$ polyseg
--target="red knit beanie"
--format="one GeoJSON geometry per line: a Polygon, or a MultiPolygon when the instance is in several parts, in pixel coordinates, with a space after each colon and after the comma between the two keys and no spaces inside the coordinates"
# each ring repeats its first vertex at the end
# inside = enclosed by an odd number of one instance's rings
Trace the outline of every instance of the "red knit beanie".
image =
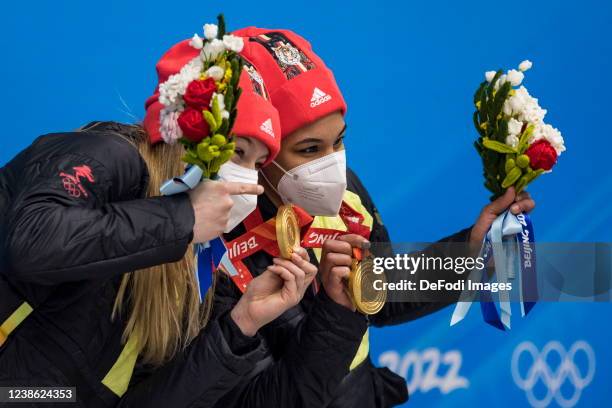
{"type": "Polygon", "coordinates": [[[347,107],[333,75],[323,62],[313,51],[310,43],[298,35],[288,30],[249,27],[232,32],[235,35],[245,37],[244,46],[241,55],[254,64],[265,80],[272,102],[279,112],[283,138],[299,128],[309,124],[331,113],[338,111],[345,115],[347,107]]]}
{"type": "MultiPolygon", "coordinates": [[[[279,115],[277,110],[271,103],[264,83],[259,74],[249,62],[245,60],[245,67],[240,77],[239,86],[242,90],[237,106],[237,116],[231,133],[238,136],[254,138],[264,143],[269,150],[268,158],[265,164],[271,162],[279,152],[281,132],[279,115]]],[[[145,105],[146,112],[143,125],[148,134],[152,144],[163,141],[160,129],[160,112],[164,106],[159,100],[159,85],[167,81],[170,76],[179,72],[181,68],[198,55],[200,51],[189,44],[189,40],[184,40],[173,46],[161,57],[156,66],[158,77],[158,84],[153,95],[146,100],[145,105]]]]}

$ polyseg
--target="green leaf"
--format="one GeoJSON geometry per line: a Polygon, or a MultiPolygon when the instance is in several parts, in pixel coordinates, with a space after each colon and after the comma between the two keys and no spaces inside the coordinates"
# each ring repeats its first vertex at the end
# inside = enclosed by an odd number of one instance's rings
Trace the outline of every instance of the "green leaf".
{"type": "Polygon", "coordinates": [[[483,144],[486,148],[494,151],[500,153],[516,153],[516,150],[510,146],[504,143],[499,142],[488,138],[483,138],[483,144]]]}
{"type": "Polygon", "coordinates": [[[506,140],[506,138],[508,135],[508,121],[504,118],[503,117],[497,121],[497,129],[496,140],[498,140],[502,142],[506,140]]]}
{"type": "Polygon", "coordinates": [[[198,164],[198,159],[187,154],[186,154],[182,157],[182,161],[183,161],[189,164],[196,165],[198,164]]]}
{"type": "Polygon", "coordinates": [[[220,147],[226,144],[226,137],[220,134],[215,134],[211,139],[211,144],[216,146],[219,147],[220,147]]]}
{"type": "Polygon", "coordinates": [[[221,151],[231,150],[232,152],[235,150],[236,144],[235,142],[230,142],[220,147],[221,151]]]}
{"type": "Polygon", "coordinates": [[[234,108],[233,102],[234,104],[234,88],[232,87],[228,87],[225,93],[224,102],[227,110],[229,111],[234,108]]]}
{"type": "Polygon", "coordinates": [[[480,102],[480,107],[479,111],[480,117],[480,123],[484,123],[488,122],[489,118],[489,109],[487,101],[487,94],[486,92],[482,92],[480,102]]]}
{"type": "Polygon", "coordinates": [[[230,81],[229,82],[231,87],[236,88],[238,87],[238,85],[243,66],[243,61],[239,58],[236,58],[232,59],[232,77],[230,81]]]}
{"type": "Polygon", "coordinates": [[[473,102],[475,106],[481,99],[481,95],[485,92],[487,84],[489,84],[485,81],[483,81],[480,85],[476,91],[474,95],[473,102]]]}
{"type": "Polygon", "coordinates": [[[521,177],[522,173],[521,169],[518,167],[514,167],[508,173],[504,179],[502,183],[502,188],[507,188],[511,186],[521,177]]]}
{"type": "Polygon", "coordinates": [[[203,111],[203,113],[204,117],[208,124],[210,128],[211,132],[215,132],[218,128],[220,126],[218,126],[215,118],[211,112],[209,111],[203,111]]]}
{"type": "Polygon", "coordinates": [[[229,130],[229,123],[228,119],[224,118],[223,119],[221,125],[217,131],[218,133],[223,135],[227,135],[229,130]]]}
{"type": "Polygon", "coordinates": [[[523,153],[527,149],[528,145],[529,138],[530,138],[534,131],[535,127],[533,124],[530,124],[525,130],[522,134],[519,140],[519,143],[517,147],[518,152],[523,153]]]}
{"type": "Polygon", "coordinates": [[[223,37],[226,33],[226,26],[224,16],[222,13],[217,16],[218,24],[218,31],[217,38],[219,39],[223,39],[223,37]]]}
{"type": "Polygon", "coordinates": [[[211,108],[212,114],[215,120],[215,124],[217,125],[213,131],[214,132],[220,127],[222,119],[220,109],[218,96],[215,96],[212,101],[212,106],[211,108]]]}
{"type": "Polygon", "coordinates": [[[487,89],[489,97],[493,97],[493,95],[495,91],[495,85],[498,80],[503,74],[503,70],[499,69],[494,76],[492,80],[489,84],[488,89],[487,89]]]}
{"type": "Polygon", "coordinates": [[[486,132],[482,129],[480,127],[479,118],[478,120],[479,112],[480,111],[476,110],[473,115],[473,119],[474,125],[479,134],[484,137],[485,135],[486,137],[486,132]]]}

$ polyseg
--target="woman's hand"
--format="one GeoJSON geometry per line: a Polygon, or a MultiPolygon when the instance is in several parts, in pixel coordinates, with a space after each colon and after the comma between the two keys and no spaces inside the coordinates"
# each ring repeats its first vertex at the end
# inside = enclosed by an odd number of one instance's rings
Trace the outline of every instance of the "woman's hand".
{"type": "Polygon", "coordinates": [[[509,208],[512,214],[518,214],[522,212],[528,213],[535,208],[535,202],[527,192],[522,192],[516,196],[514,186],[507,189],[504,195],[500,197],[483,208],[475,224],[472,228],[470,236],[470,243],[476,244],[480,245],[493,222],[499,215],[509,208]]]}
{"type": "Polygon", "coordinates": [[[252,337],[261,327],[275,319],[287,310],[300,302],[306,290],[316,275],[318,268],[309,262],[308,254],[303,248],[299,248],[293,253],[291,261],[285,259],[275,258],[272,264],[265,271],[250,282],[244,294],[231,312],[231,316],[244,334],[252,337]]]}
{"type": "Polygon", "coordinates": [[[349,234],[340,237],[335,240],[326,240],[323,245],[320,267],[322,283],[323,288],[328,296],[337,303],[355,311],[355,307],[346,290],[346,281],[349,277],[350,273],[350,269],[353,259],[353,248],[362,248],[363,244],[368,242],[364,237],[354,234],[349,234]]]}
{"type": "Polygon", "coordinates": [[[253,184],[206,180],[188,193],[194,210],[195,217],[193,243],[201,243],[209,241],[221,235],[226,228],[233,202],[230,195],[254,194],[258,195],[263,193],[263,187],[259,185],[253,184]]]}

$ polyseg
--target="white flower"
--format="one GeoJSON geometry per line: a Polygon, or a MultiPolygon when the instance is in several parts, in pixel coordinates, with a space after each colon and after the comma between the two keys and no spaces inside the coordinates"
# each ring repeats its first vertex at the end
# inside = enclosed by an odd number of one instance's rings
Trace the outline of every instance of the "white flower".
{"type": "Polygon", "coordinates": [[[216,81],[220,81],[224,76],[224,69],[219,66],[216,65],[211,67],[205,72],[207,76],[212,78],[216,81]]]}
{"type": "Polygon", "coordinates": [[[159,130],[164,141],[169,144],[173,144],[183,136],[183,134],[177,120],[181,113],[181,111],[171,110],[167,108],[163,108],[160,112],[160,126],[159,130]]]}
{"type": "Polygon", "coordinates": [[[517,147],[519,142],[519,138],[515,135],[508,135],[506,139],[506,144],[514,148],[516,148],[517,147]]]}
{"type": "Polygon", "coordinates": [[[511,86],[519,86],[522,82],[524,78],[524,76],[523,72],[515,70],[512,70],[508,71],[507,76],[508,81],[513,85],[511,86]]]}
{"type": "Polygon", "coordinates": [[[218,33],[218,29],[217,25],[213,24],[204,24],[203,29],[205,38],[209,40],[215,39],[217,37],[218,33]]]}
{"type": "Polygon", "coordinates": [[[203,40],[196,34],[194,34],[194,35],[188,44],[192,47],[196,49],[201,49],[203,46],[203,40]]]}
{"type": "Polygon", "coordinates": [[[228,111],[224,109],[221,113],[222,118],[227,119],[229,119],[229,115],[230,116],[228,111]]]}
{"type": "Polygon", "coordinates": [[[535,126],[534,131],[529,141],[530,144],[538,140],[543,139],[548,141],[553,147],[559,156],[566,149],[564,145],[564,140],[559,130],[555,128],[548,124],[540,123],[535,126]]]}
{"type": "Polygon", "coordinates": [[[514,95],[507,99],[504,104],[503,109],[504,114],[510,116],[516,116],[519,121],[530,123],[538,123],[542,122],[547,111],[540,107],[537,99],[530,96],[527,90],[524,86],[520,86],[520,88],[516,89],[514,95]]]}
{"type": "Polygon", "coordinates": [[[217,58],[221,54],[225,51],[226,48],[223,41],[215,38],[205,44],[201,52],[204,59],[209,60],[213,60],[217,58]]]}
{"type": "Polygon", "coordinates": [[[243,39],[240,37],[235,36],[230,34],[231,35],[224,35],[223,38],[223,42],[226,48],[237,53],[241,52],[244,46],[243,39]]]}
{"type": "Polygon", "coordinates": [[[189,83],[200,76],[203,64],[200,57],[194,58],[184,66],[181,69],[178,73],[170,76],[167,81],[159,85],[159,100],[165,107],[172,107],[176,110],[182,107],[182,100],[178,97],[184,95],[184,94],[189,83]]]}
{"type": "Polygon", "coordinates": [[[485,73],[485,77],[486,81],[490,83],[493,79],[496,74],[496,71],[488,71],[485,73]]]}
{"type": "Polygon", "coordinates": [[[521,132],[523,126],[522,122],[515,119],[516,118],[511,118],[508,122],[508,131],[509,135],[518,136],[521,132]]]}
{"type": "Polygon", "coordinates": [[[519,65],[519,71],[524,72],[530,69],[531,69],[532,65],[533,65],[531,61],[527,60],[523,60],[519,65]]]}

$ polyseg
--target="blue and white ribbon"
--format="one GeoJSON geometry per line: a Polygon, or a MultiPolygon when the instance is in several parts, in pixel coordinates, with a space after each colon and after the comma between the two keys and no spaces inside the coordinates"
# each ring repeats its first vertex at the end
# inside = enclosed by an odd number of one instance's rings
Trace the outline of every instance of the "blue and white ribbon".
{"type": "MultiPolygon", "coordinates": [[[[527,214],[514,215],[506,211],[496,218],[484,239],[479,256],[483,258],[486,265],[492,256],[495,266],[495,276],[501,285],[517,279],[516,271],[519,270],[518,278],[519,295],[521,303],[521,313],[523,317],[533,308],[537,294],[536,264],[533,226],[527,214]]],[[[511,322],[510,291],[504,290],[499,291],[499,313],[493,300],[491,292],[483,290],[480,294],[480,300],[483,317],[486,322],[502,330],[511,329],[511,322]]],[[[457,303],[451,319],[451,326],[464,319],[477,295],[478,291],[464,291],[461,296],[462,301],[457,303]]],[[[489,277],[485,269],[474,269],[468,273],[468,278],[473,282],[487,282],[489,277]]]]}
{"type": "MultiPolygon", "coordinates": [[[[227,251],[223,242],[219,237],[211,241],[194,245],[196,272],[196,279],[198,286],[201,303],[204,299],[207,292],[211,286],[213,273],[220,263],[224,256],[227,257],[227,251]]],[[[196,187],[202,179],[202,170],[197,166],[190,166],[182,176],[167,180],[160,188],[161,194],[166,196],[185,192],[196,187]]]]}
{"type": "Polygon", "coordinates": [[[201,168],[197,166],[190,166],[182,176],[167,180],[163,184],[160,189],[161,194],[167,196],[182,193],[194,188],[198,185],[202,178],[203,172],[201,168]]]}

